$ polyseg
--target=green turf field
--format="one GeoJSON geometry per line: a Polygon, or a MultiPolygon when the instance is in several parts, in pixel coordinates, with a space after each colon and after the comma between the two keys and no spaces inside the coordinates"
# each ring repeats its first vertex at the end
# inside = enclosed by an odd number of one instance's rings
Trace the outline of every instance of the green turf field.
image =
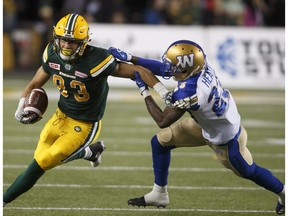
{"type": "MultiPolygon", "coordinates": [[[[135,89],[111,89],[100,137],[105,141],[107,149],[103,156],[103,162],[99,168],[91,168],[89,162],[82,160],[72,162],[47,172],[39,181],[34,188],[20,197],[3,210],[5,216],[98,216],[183,216],[258,216],[275,215],[276,196],[253,183],[235,176],[232,172],[225,169],[218,163],[209,147],[187,148],[173,150],[169,182],[170,205],[165,209],[158,209],[150,207],[142,208],[127,206],[127,199],[143,195],[151,190],[153,183],[152,163],[150,149],[150,139],[158,130],[157,126],[149,116],[135,86],[135,89]]],[[[248,146],[254,156],[254,162],[269,169],[284,182],[285,178],[285,150],[284,146],[285,126],[284,91],[237,91],[232,91],[238,104],[239,110],[242,116],[243,123],[249,134],[248,146]]],[[[50,101],[48,109],[43,119],[34,125],[22,125],[13,118],[18,102],[18,98],[27,81],[4,79],[3,108],[3,189],[4,191],[31,161],[41,128],[56,108],[55,92],[50,90],[51,86],[47,85],[50,101]]]]}

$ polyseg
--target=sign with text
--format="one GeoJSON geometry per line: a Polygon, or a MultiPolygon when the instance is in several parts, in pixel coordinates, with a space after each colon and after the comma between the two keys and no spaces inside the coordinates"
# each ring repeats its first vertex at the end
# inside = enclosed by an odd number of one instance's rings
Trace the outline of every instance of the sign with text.
{"type": "MultiPolygon", "coordinates": [[[[97,46],[107,48],[111,46],[119,48],[134,55],[149,58],[160,60],[164,52],[170,44],[177,40],[185,39],[194,41],[200,45],[203,49],[221,81],[224,87],[231,88],[263,88],[284,89],[285,85],[285,28],[254,28],[232,27],[205,27],[183,26],[153,26],[131,25],[115,25],[91,24],[90,29],[92,33],[91,38],[91,44],[97,46]]],[[[110,85],[126,86],[130,86],[135,84],[124,79],[114,78],[109,78],[110,85]]],[[[176,82],[172,79],[168,80],[161,79],[166,86],[174,86],[176,82]]]]}

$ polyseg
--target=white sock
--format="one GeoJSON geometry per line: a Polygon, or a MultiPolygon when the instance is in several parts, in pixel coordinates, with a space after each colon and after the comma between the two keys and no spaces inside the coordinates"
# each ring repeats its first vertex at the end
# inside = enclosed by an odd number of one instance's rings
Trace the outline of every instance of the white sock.
{"type": "Polygon", "coordinates": [[[161,193],[167,193],[167,185],[163,186],[160,186],[155,183],[154,184],[152,191],[154,192],[161,193]]]}
{"type": "Polygon", "coordinates": [[[90,148],[89,147],[89,146],[85,148],[85,154],[83,158],[85,159],[89,159],[92,155],[92,152],[90,148]]]}
{"type": "Polygon", "coordinates": [[[285,206],[285,184],[282,191],[283,192],[281,192],[278,194],[277,195],[279,196],[279,200],[278,198],[280,204],[285,206]]]}

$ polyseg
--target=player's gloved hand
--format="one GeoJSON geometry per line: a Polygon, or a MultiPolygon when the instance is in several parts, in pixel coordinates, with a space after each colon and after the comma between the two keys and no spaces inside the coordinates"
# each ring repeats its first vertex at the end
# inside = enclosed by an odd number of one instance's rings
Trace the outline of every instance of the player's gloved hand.
{"type": "Polygon", "coordinates": [[[130,62],[132,58],[132,55],[123,51],[119,49],[114,47],[110,47],[108,50],[114,57],[122,61],[126,61],[130,62]]]}
{"type": "Polygon", "coordinates": [[[16,109],[15,116],[16,120],[22,123],[23,123],[22,120],[24,116],[28,114],[28,113],[24,111],[24,108],[25,98],[20,98],[20,99],[17,110],[16,109]]]}
{"type": "Polygon", "coordinates": [[[145,97],[143,98],[145,98],[150,95],[150,92],[148,87],[145,82],[141,79],[139,72],[136,71],[135,74],[135,80],[136,84],[140,90],[141,95],[145,97]]]}
{"type": "Polygon", "coordinates": [[[33,124],[37,122],[43,118],[41,117],[36,113],[29,113],[25,116],[24,116],[20,122],[24,124],[33,124]]]}
{"type": "Polygon", "coordinates": [[[197,104],[197,100],[194,99],[196,98],[192,96],[190,97],[186,97],[186,98],[175,101],[176,102],[172,105],[175,107],[178,107],[180,109],[188,109],[192,107],[196,102],[197,104]]]}
{"type": "Polygon", "coordinates": [[[172,108],[174,107],[174,104],[172,102],[172,95],[173,93],[172,92],[168,92],[164,97],[164,101],[167,107],[172,108]]]}

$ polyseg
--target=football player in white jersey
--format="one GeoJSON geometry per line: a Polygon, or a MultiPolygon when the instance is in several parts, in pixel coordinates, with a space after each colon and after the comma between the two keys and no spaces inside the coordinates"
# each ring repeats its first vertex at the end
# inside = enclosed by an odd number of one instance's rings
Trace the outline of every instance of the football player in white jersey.
{"type": "Polygon", "coordinates": [[[276,213],[281,214],[285,214],[285,185],[268,170],[259,166],[253,162],[252,156],[247,147],[247,133],[245,129],[241,124],[241,118],[239,114],[234,100],[230,92],[222,87],[220,82],[216,75],[214,70],[209,63],[202,48],[194,42],[186,40],[180,40],[171,44],[165,52],[162,58],[162,62],[154,60],[137,57],[118,49],[111,47],[109,50],[113,56],[123,61],[128,61],[145,67],[149,69],[156,75],[161,75],[164,77],[172,77],[178,82],[176,87],[167,99],[166,107],[163,111],[156,103],[150,94],[147,86],[141,79],[137,72],[135,73],[136,83],[145,99],[146,106],[149,113],[161,129],[152,139],[151,141],[154,175],[154,186],[151,192],[141,197],[128,200],[128,205],[166,207],[169,203],[169,198],[167,190],[168,174],[170,162],[170,153],[172,149],[180,147],[194,147],[207,145],[214,150],[218,160],[227,168],[232,170],[236,175],[250,180],[262,187],[278,195],[278,200],[276,208],[276,213]],[[186,111],[191,115],[191,118],[184,118],[180,119],[186,111]]]}

